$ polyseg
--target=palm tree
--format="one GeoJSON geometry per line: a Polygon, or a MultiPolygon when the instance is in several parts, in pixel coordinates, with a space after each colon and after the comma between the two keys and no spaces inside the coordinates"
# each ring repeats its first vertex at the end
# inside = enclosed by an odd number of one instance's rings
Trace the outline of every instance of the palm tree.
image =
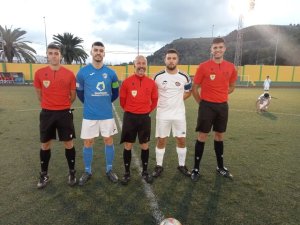
{"type": "Polygon", "coordinates": [[[82,45],[80,45],[83,41],[82,39],[78,37],[74,37],[73,34],[69,33],[64,33],[63,35],[57,34],[58,35],[53,35],[54,43],[55,43],[61,46],[63,59],[66,64],[71,64],[74,60],[76,64],[78,63],[83,64],[85,63],[87,58],[88,58],[88,55],[84,50],[82,45]]]}
{"type": "Polygon", "coordinates": [[[18,61],[18,62],[22,62],[24,59],[26,63],[35,63],[36,59],[33,53],[37,54],[36,53],[34,49],[27,45],[27,43],[32,43],[28,41],[23,41],[24,37],[23,37],[27,32],[19,28],[15,29],[10,28],[8,29],[5,25],[5,29],[0,25],[1,40],[0,41],[2,52],[2,58],[6,58],[9,63],[13,63],[13,58],[16,57],[18,61]]]}

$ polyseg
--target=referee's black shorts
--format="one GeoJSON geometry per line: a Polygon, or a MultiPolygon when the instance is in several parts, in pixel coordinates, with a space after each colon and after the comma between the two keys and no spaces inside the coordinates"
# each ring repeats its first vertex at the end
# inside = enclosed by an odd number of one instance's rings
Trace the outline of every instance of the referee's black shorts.
{"type": "Polygon", "coordinates": [[[196,129],[197,132],[209,133],[213,127],[213,131],[222,133],[226,131],[228,119],[228,104],[227,102],[221,103],[215,103],[202,100],[199,105],[198,112],[197,124],[196,129]]]}
{"type": "Polygon", "coordinates": [[[137,135],[138,137],[140,145],[141,144],[147,143],[150,141],[151,129],[151,118],[149,114],[150,113],[144,114],[136,114],[128,112],[125,112],[123,118],[122,130],[120,143],[127,142],[131,143],[135,143],[136,139],[137,135]]]}
{"type": "Polygon", "coordinates": [[[57,130],[59,141],[69,141],[76,137],[75,134],[75,130],[73,120],[73,114],[71,109],[61,110],[51,110],[43,109],[40,113],[40,139],[41,143],[45,143],[51,140],[52,139],[56,139],[56,130],[57,130]]]}

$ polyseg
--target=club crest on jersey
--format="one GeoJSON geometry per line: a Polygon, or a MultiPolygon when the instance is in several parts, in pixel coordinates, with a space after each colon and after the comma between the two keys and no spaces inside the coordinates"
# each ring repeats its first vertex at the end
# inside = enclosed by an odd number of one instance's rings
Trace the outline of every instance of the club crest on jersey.
{"type": "Polygon", "coordinates": [[[180,86],[181,85],[180,82],[175,82],[176,87],[177,86],[180,86]]]}
{"type": "Polygon", "coordinates": [[[47,88],[50,86],[50,81],[48,80],[43,80],[43,85],[46,89],[47,88]]]}
{"type": "Polygon", "coordinates": [[[108,75],[105,73],[101,75],[104,77],[102,78],[106,79],[108,75]]]}
{"type": "Polygon", "coordinates": [[[96,88],[97,90],[102,91],[105,89],[105,84],[103,80],[102,82],[98,82],[96,88]]]}
{"type": "Polygon", "coordinates": [[[216,75],[214,74],[210,74],[210,79],[213,80],[215,79],[216,75]]]}
{"type": "Polygon", "coordinates": [[[133,97],[136,97],[137,93],[137,90],[132,90],[131,93],[133,97]]]}

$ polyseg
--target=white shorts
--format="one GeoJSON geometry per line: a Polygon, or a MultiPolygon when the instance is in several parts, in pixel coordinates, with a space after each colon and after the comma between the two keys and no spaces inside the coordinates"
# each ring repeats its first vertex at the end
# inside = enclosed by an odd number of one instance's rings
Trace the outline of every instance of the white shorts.
{"type": "Polygon", "coordinates": [[[186,121],[185,119],[181,120],[170,120],[156,119],[156,132],[155,136],[158,137],[164,138],[165,137],[169,137],[170,135],[171,129],[172,131],[173,137],[186,137],[186,121]]]}
{"type": "Polygon", "coordinates": [[[102,137],[109,137],[113,135],[118,133],[117,127],[115,122],[114,117],[113,119],[101,120],[90,120],[84,119],[82,120],[81,139],[91,139],[96,137],[100,137],[99,136],[100,133],[102,137]]]}
{"type": "Polygon", "coordinates": [[[264,101],[263,103],[259,105],[260,109],[267,109],[267,107],[268,101],[264,101]]]}

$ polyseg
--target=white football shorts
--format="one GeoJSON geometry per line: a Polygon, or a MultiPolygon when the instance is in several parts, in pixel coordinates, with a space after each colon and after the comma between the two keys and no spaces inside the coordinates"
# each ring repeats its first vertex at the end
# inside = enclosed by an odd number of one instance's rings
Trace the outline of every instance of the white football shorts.
{"type": "Polygon", "coordinates": [[[91,139],[97,137],[101,134],[102,137],[109,137],[113,135],[118,133],[117,127],[115,121],[113,117],[112,119],[100,120],[90,120],[84,119],[82,120],[81,139],[91,139]]]}
{"type": "Polygon", "coordinates": [[[263,103],[259,105],[260,109],[267,109],[267,107],[268,101],[264,101],[263,103]]]}
{"type": "Polygon", "coordinates": [[[156,131],[155,136],[158,137],[164,138],[165,137],[169,137],[170,135],[171,129],[172,131],[173,137],[186,137],[186,121],[185,119],[181,120],[169,120],[157,119],[156,122],[156,131]]]}

